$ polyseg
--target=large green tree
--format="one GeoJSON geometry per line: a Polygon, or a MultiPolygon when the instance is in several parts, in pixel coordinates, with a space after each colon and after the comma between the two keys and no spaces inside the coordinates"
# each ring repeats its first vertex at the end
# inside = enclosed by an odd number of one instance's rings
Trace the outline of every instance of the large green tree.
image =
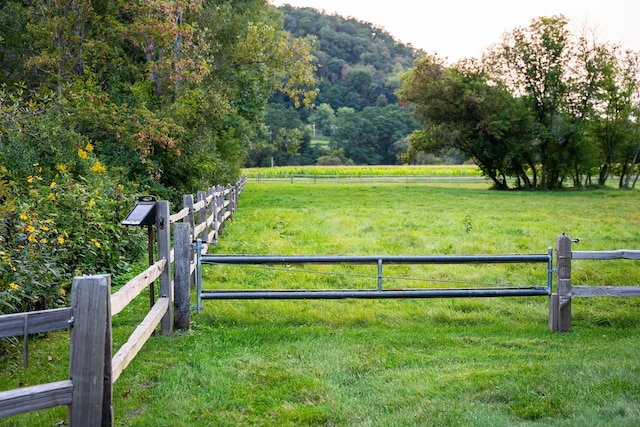
{"type": "Polygon", "coordinates": [[[517,28],[503,36],[502,41],[486,53],[485,59],[494,79],[505,83],[513,95],[524,100],[535,119],[535,136],[538,146],[541,175],[539,186],[543,188],[559,188],[571,177],[575,186],[580,186],[599,168],[598,184],[605,185],[614,162],[630,162],[619,156],[619,147],[628,146],[624,141],[629,135],[624,129],[629,123],[629,112],[633,105],[638,79],[638,70],[632,59],[634,55],[621,55],[619,47],[600,42],[588,32],[576,35],[569,30],[569,22],[563,15],[535,18],[528,27],[517,28]]]}
{"type": "Polygon", "coordinates": [[[413,133],[410,138],[409,156],[414,156],[421,151],[429,153],[452,148],[458,149],[474,160],[486,176],[492,180],[496,188],[505,189],[509,187],[507,178],[513,176],[518,177],[518,184],[530,188],[535,186],[536,177],[530,178],[527,174],[528,167],[535,169],[535,156],[531,142],[529,115],[519,99],[513,97],[504,87],[491,82],[489,76],[473,63],[461,63],[454,67],[447,67],[436,57],[426,57],[416,61],[415,67],[402,77],[403,88],[397,93],[402,102],[415,105],[415,115],[424,128],[413,133]]]}

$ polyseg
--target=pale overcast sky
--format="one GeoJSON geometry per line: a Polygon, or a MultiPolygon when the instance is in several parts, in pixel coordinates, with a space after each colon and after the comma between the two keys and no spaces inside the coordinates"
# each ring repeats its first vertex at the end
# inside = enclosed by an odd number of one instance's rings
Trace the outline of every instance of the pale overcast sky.
{"type": "Polygon", "coordinates": [[[625,48],[640,51],[640,0],[538,0],[528,1],[506,0],[445,0],[436,2],[409,0],[269,0],[274,5],[288,4],[298,7],[312,7],[330,14],[336,13],[346,17],[353,17],[382,27],[398,40],[455,62],[464,57],[478,57],[490,45],[500,41],[501,35],[518,27],[527,27],[534,17],[564,14],[570,21],[571,29],[579,34],[585,26],[596,31],[599,40],[621,44],[625,48]]]}

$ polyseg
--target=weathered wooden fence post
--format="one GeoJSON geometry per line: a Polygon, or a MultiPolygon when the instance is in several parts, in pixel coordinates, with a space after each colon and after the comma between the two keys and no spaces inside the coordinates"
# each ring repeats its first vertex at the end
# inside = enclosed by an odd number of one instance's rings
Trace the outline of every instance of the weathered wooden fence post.
{"type": "Polygon", "coordinates": [[[189,213],[183,220],[183,222],[189,224],[193,230],[195,228],[194,205],[194,199],[193,195],[189,194],[183,196],[183,203],[184,207],[189,209],[189,213]]]}
{"type": "Polygon", "coordinates": [[[211,222],[207,228],[204,240],[210,244],[215,244],[217,239],[217,235],[215,232],[218,226],[217,217],[215,214],[216,210],[215,197],[215,187],[210,187],[207,191],[207,195],[210,200],[207,211],[207,216],[211,222]]]}
{"type": "MultiPolygon", "coordinates": [[[[194,241],[196,236],[193,235],[196,226],[195,221],[194,196],[189,194],[190,195],[184,195],[183,199],[184,203],[184,207],[188,208],[190,212],[188,216],[184,218],[183,222],[189,224],[191,228],[190,238],[192,242],[194,241]]],[[[190,285],[192,288],[195,284],[195,271],[190,275],[189,282],[190,280],[190,285]]],[[[189,261],[190,265],[192,264],[194,259],[194,255],[193,250],[189,250],[189,261]]]]}
{"type": "Polygon", "coordinates": [[[110,275],[76,277],[73,282],[71,306],[73,310],[73,323],[70,336],[70,378],[73,383],[72,403],[69,412],[69,421],[71,426],[109,426],[113,424],[112,388],[111,373],[111,354],[112,350],[110,300],[110,275]]]}
{"type": "Polygon", "coordinates": [[[235,214],[237,208],[238,196],[238,185],[237,181],[235,186],[231,187],[232,198],[231,209],[232,214],[235,214]]]}
{"type": "Polygon", "coordinates": [[[224,198],[228,201],[227,206],[227,211],[230,213],[229,218],[232,218],[231,217],[235,211],[234,191],[234,187],[229,184],[225,187],[226,193],[226,198],[224,198]]]}
{"type": "Polygon", "coordinates": [[[174,296],[171,271],[171,257],[170,210],[168,201],[159,201],[156,205],[156,227],[158,235],[158,260],[165,258],[167,262],[165,267],[159,278],[160,284],[160,297],[167,297],[169,300],[169,306],[166,313],[163,317],[161,323],[161,328],[163,335],[171,335],[173,328],[173,318],[174,308],[173,304],[174,296]]]}
{"type": "Polygon", "coordinates": [[[571,261],[572,257],[571,240],[569,236],[563,234],[557,238],[556,252],[557,262],[557,273],[556,292],[550,296],[549,317],[549,326],[552,331],[571,331],[571,299],[572,295],[571,286],[571,261]]]}
{"type": "Polygon", "coordinates": [[[175,299],[174,305],[175,309],[174,326],[179,329],[190,329],[190,281],[191,274],[190,269],[190,257],[192,252],[191,245],[191,226],[187,223],[176,223],[174,226],[174,277],[175,299]]]}
{"type": "MultiPolygon", "coordinates": [[[[198,224],[201,225],[207,221],[207,211],[206,206],[207,193],[204,191],[198,191],[197,196],[198,203],[202,202],[206,205],[202,207],[197,211],[198,219],[198,224]]],[[[206,242],[208,238],[208,231],[205,226],[205,229],[201,232],[199,236],[198,236],[201,240],[206,242]]]]}

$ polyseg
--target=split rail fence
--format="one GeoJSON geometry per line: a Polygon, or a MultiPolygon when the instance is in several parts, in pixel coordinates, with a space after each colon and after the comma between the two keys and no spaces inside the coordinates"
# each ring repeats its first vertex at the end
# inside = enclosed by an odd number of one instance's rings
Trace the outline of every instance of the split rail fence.
{"type": "Polygon", "coordinates": [[[158,261],[112,294],[110,275],[101,275],[77,277],[73,279],[71,307],[65,308],[0,316],[0,338],[23,336],[23,363],[26,368],[28,361],[28,335],[70,328],[70,358],[69,379],[0,392],[0,418],[65,405],[69,407],[69,424],[80,426],[110,426],[114,423],[113,400],[113,385],[159,325],[163,335],[171,335],[174,328],[189,328],[189,297],[173,299],[175,282],[186,283],[187,289],[195,268],[190,265],[189,243],[196,234],[208,242],[215,243],[227,220],[231,219],[246,181],[245,176],[234,185],[220,186],[196,193],[197,202],[192,195],[184,195],[184,209],[171,216],[168,201],[160,201],[155,204],[158,261]],[[151,287],[155,280],[159,281],[159,297],[124,345],[112,357],[112,317],[124,310],[129,303],[144,290],[151,287]],[[173,227],[174,241],[180,241],[181,245],[171,249],[171,231],[173,227]]]}

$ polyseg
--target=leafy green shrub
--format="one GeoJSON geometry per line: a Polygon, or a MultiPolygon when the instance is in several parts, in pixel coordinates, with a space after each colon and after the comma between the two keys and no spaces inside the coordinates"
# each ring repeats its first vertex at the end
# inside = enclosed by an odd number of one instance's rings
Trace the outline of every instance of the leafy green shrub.
{"type": "Polygon", "coordinates": [[[135,230],[125,229],[120,224],[129,201],[122,185],[113,185],[104,173],[104,169],[96,159],[91,159],[85,151],[87,162],[93,162],[93,175],[86,178],[72,178],[65,170],[64,165],[60,165],[56,181],[49,182],[38,176],[30,176],[23,182],[12,179],[6,168],[1,189],[3,199],[9,201],[0,212],[2,228],[0,238],[0,313],[4,313],[51,308],[67,304],[67,296],[73,276],[85,274],[108,273],[117,274],[127,270],[129,264],[138,259],[144,252],[144,237],[135,230]]]}
{"type": "Polygon", "coordinates": [[[59,116],[44,104],[7,104],[12,98],[6,98],[0,109],[5,113],[1,123],[0,144],[0,314],[50,308],[68,304],[67,296],[73,276],[83,274],[106,273],[118,274],[144,253],[144,237],[134,230],[126,230],[119,224],[131,200],[125,187],[114,183],[110,173],[93,152],[93,145],[80,135],[62,125],[59,116]]]}

